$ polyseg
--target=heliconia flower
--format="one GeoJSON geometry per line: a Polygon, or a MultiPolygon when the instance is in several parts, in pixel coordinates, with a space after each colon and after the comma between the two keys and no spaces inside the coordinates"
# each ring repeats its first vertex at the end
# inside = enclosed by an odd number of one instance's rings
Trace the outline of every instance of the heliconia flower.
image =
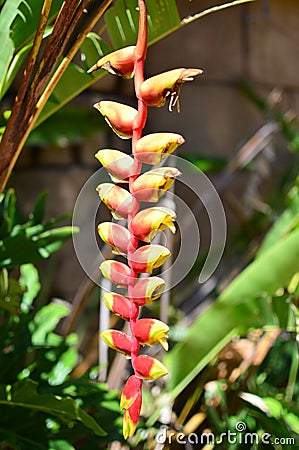
{"type": "Polygon", "coordinates": [[[180,69],[175,69],[159,74],[148,79],[143,82],[140,89],[140,93],[144,102],[149,106],[159,107],[164,106],[167,100],[169,100],[169,110],[171,111],[173,106],[177,106],[179,112],[179,92],[182,84],[188,81],[192,81],[194,77],[202,73],[202,70],[198,69],[194,69],[178,68],[180,69]]]}
{"type": "Polygon", "coordinates": [[[114,218],[117,219],[127,218],[133,199],[130,193],[124,189],[118,186],[111,183],[101,183],[96,189],[101,199],[111,211],[114,218]]]}
{"type": "Polygon", "coordinates": [[[122,254],[122,255],[126,254],[129,241],[130,235],[129,231],[124,227],[115,223],[109,222],[103,222],[98,225],[98,232],[101,238],[104,242],[112,247],[112,252],[115,254],[122,254]]]}
{"type": "Polygon", "coordinates": [[[123,263],[117,261],[111,260],[105,260],[100,264],[100,269],[104,277],[108,279],[119,286],[128,286],[130,282],[130,274],[131,272],[129,267],[123,263]]]}
{"type": "Polygon", "coordinates": [[[156,276],[152,276],[154,277],[150,277],[142,279],[136,283],[131,292],[131,299],[136,306],[141,306],[152,303],[152,301],[157,300],[161,295],[163,291],[165,286],[165,282],[163,279],[156,276]]]}
{"type": "Polygon", "coordinates": [[[161,196],[170,188],[174,181],[177,176],[181,175],[181,173],[178,169],[171,167],[159,167],[146,172],[141,175],[136,179],[132,185],[131,190],[132,195],[140,201],[149,202],[158,202],[161,196]]]}
{"type": "Polygon", "coordinates": [[[133,124],[138,112],[137,110],[127,105],[112,101],[107,101],[103,100],[93,105],[103,116],[108,124],[119,137],[123,139],[128,139],[132,137],[133,131],[133,124]]]}
{"type": "Polygon", "coordinates": [[[100,334],[101,337],[108,346],[113,349],[127,356],[131,356],[131,352],[133,347],[133,338],[126,333],[118,330],[109,329],[104,331],[100,334]]]}
{"type": "Polygon", "coordinates": [[[121,395],[120,402],[120,408],[122,409],[126,409],[130,408],[140,394],[141,394],[142,382],[140,379],[133,375],[128,378],[128,379],[125,384],[121,395]]]}
{"type": "Polygon", "coordinates": [[[184,138],[180,135],[175,133],[162,133],[154,133],[146,135],[137,141],[135,150],[134,155],[138,161],[149,164],[153,165],[157,165],[161,163],[167,156],[175,151],[177,147],[185,142],[184,138]]]}
{"type": "Polygon", "coordinates": [[[142,318],[136,322],[133,328],[133,334],[140,344],[149,346],[154,345],[160,343],[164,349],[164,350],[168,351],[168,343],[166,339],[167,334],[170,328],[163,322],[159,320],[150,318],[142,318]]]}
{"type": "Polygon", "coordinates": [[[134,370],[136,376],[142,379],[147,380],[155,380],[160,378],[168,374],[166,367],[158,360],[150,356],[146,355],[140,355],[135,358],[133,365],[134,370]]]}
{"type": "Polygon", "coordinates": [[[170,229],[172,233],[175,233],[175,226],[173,222],[176,218],[176,214],[171,210],[164,207],[157,206],[148,208],[138,212],[131,222],[131,230],[135,236],[140,240],[146,242],[150,242],[158,233],[166,228],[170,229]]]}
{"type": "Polygon", "coordinates": [[[163,265],[166,260],[172,253],[164,246],[155,244],[150,245],[146,245],[137,249],[132,256],[131,262],[131,266],[136,272],[143,273],[145,272],[151,274],[153,270],[163,265]]]}
{"type": "Polygon", "coordinates": [[[112,180],[116,183],[127,183],[130,176],[134,175],[134,160],[128,155],[120,151],[112,149],[102,149],[97,152],[95,156],[106,169],[108,172],[112,180]]]}
{"type": "Polygon", "coordinates": [[[131,303],[129,299],[119,294],[112,292],[104,293],[103,300],[108,309],[115,314],[125,320],[130,320],[131,308],[131,303]]]}
{"type": "Polygon", "coordinates": [[[128,79],[132,78],[134,74],[135,56],[135,46],[130,46],[117,50],[103,57],[94,65],[86,72],[89,73],[99,69],[104,69],[113,74],[128,79]]]}
{"type": "Polygon", "coordinates": [[[125,439],[132,437],[136,429],[141,408],[142,402],[142,396],[141,385],[142,381],[133,375],[127,381],[125,385],[121,396],[120,405],[121,409],[124,409],[123,430],[123,434],[125,439]]]}

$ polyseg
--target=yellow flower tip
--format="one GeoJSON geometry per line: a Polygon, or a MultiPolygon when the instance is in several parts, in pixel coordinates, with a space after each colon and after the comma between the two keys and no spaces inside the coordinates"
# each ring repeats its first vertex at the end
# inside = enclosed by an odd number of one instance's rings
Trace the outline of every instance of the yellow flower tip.
{"type": "Polygon", "coordinates": [[[168,351],[169,347],[168,340],[167,342],[166,338],[161,338],[159,341],[165,351],[168,351]]]}
{"type": "Polygon", "coordinates": [[[137,423],[135,423],[131,420],[128,409],[124,411],[123,424],[123,435],[125,440],[132,437],[136,431],[137,423]]]}

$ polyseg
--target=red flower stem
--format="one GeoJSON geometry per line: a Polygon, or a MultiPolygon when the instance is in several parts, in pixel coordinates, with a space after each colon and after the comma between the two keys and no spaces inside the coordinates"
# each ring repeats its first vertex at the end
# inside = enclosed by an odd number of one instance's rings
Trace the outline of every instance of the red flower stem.
{"type": "MultiPolygon", "coordinates": [[[[135,92],[138,101],[138,113],[133,127],[132,144],[132,154],[134,154],[137,141],[141,138],[143,129],[145,125],[147,117],[147,107],[144,103],[140,95],[140,87],[144,79],[144,62],[146,57],[148,29],[147,22],[147,12],[145,0],[138,0],[139,14],[139,22],[138,35],[135,54],[136,54],[134,82],[135,92]]],[[[138,245],[138,240],[131,231],[131,222],[138,211],[140,202],[135,198],[130,212],[128,216],[128,229],[130,234],[130,238],[127,253],[129,266],[131,270],[130,275],[130,282],[128,288],[128,294],[130,301],[132,297],[132,290],[139,274],[131,267],[132,256],[138,245]]],[[[132,310],[130,320],[130,327],[133,338],[133,346],[131,355],[132,365],[137,356],[140,348],[140,345],[134,335],[133,331],[133,327],[136,323],[139,312],[139,308],[131,301],[132,310]]],[[[134,157],[134,175],[129,178],[129,188],[131,192],[132,184],[140,173],[143,164],[139,162],[134,157]]]]}

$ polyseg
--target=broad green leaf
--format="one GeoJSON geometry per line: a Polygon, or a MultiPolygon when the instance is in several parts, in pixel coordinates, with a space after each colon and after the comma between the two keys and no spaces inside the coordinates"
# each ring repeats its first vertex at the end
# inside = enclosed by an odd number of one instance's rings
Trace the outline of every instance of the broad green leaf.
{"type": "MultiPolygon", "coordinates": [[[[216,302],[200,316],[189,329],[188,336],[185,341],[175,346],[165,358],[166,364],[171,374],[170,387],[177,393],[181,392],[204,367],[209,363],[231,338],[234,334],[243,333],[253,327],[263,327],[267,326],[276,327],[283,325],[293,316],[290,312],[290,306],[286,298],[282,297],[278,309],[279,297],[272,303],[271,298],[279,288],[286,286],[299,267],[299,230],[295,230],[282,240],[278,242],[241,272],[221,294],[216,302]]],[[[290,323],[291,330],[295,327],[295,323],[290,323]]]]}
{"type": "Polygon", "coordinates": [[[50,303],[39,310],[34,317],[33,321],[30,324],[30,328],[32,335],[32,341],[33,345],[39,346],[43,346],[49,344],[49,338],[51,341],[52,334],[58,323],[62,318],[67,316],[69,312],[69,308],[65,305],[60,303],[50,303]]]}
{"type": "Polygon", "coordinates": [[[99,37],[96,37],[95,33],[89,33],[82,46],[82,56],[84,69],[78,65],[74,63],[69,64],[55,88],[37,120],[36,127],[46,119],[80,93],[91,85],[97,80],[101,79],[104,75],[104,71],[97,71],[90,74],[86,73],[87,68],[91,67],[94,63],[104,55],[111,51],[110,47],[99,37]]]}
{"type": "MultiPolygon", "coordinates": [[[[32,43],[35,34],[40,20],[40,16],[44,2],[44,0],[23,0],[19,8],[19,13],[15,19],[11,27],[11,37],[14,43],[16,51],[18,51],[24,46],[25,46],[31,42],[32,43]]],[[[63,0],[52,0],[51,8],[48,23],[52,23],[57,14],[63,3],[63,0]]]]}
{"type": "Polygon", "coordinates": [[[13,22],[19,13],[18,9],[20,4],[23,0],[6,0],[1,10],[0,15],[0,37],[1,47],[0,70],[0,99],[7,71],[14,52],[14,45],[12,40],[11,35],[10,29],[13,22]]]}
{"type": "Polygon", "coordinates": [[[19,382],[9,387],[5,385],[0,386],[0,404],[10,406],[13,408],[19,407],[28,409],[32,413],[33,411],[47,414],[58,418],[64,422],[67,422],[71,424],[74,422],[79,422],[98,436],[102,436],[106,433],[95,420],[79,407],[76,401],[70,398],[63,398],[49,393],[45,394],[37,392],[38,383],[28,379],[19,382]]]}
{"type": "MultiPolygon", "coordinates": [[[[113,7],[109,8],[105,15],[105,19],[109,36],[113,46],[115,49],[135,44],[138,28],[138,15],[137,0],[118,0],[113,7]]],[[[147,0],[148,18],[148,28],[149,32],[148,39],[150,45],[175,30],[180,26],[180,19],[175,1],[173,0],[147,0]]]]}

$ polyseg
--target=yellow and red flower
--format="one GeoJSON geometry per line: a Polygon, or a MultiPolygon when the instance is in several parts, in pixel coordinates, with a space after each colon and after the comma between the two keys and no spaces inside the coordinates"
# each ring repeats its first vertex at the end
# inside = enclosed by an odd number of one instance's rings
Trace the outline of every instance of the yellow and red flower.
{"type": "Polygon", "coordinates": [[[120,408],[124,409],[123,434],[125,439],[132,437],[136,429],[141,408],[142,400],[142,381],[133,374],[127,381],[123,389],[120,401],[120,408]]]}
{"type": "Polygon", "coordinates": [[[131,303],[129,299],[117,293],[112,292],[108,292],[103,295],[103,300],[108,309],[115,314],[125,320],[128,321],[130,320],[131,310],[131,303]]]}
{"type": "Polygon", "coordinates": [[[166,228],[170,229],[172,233],[175,233],[175,228],[174,221],[176,217],[175,213],[171,210],[167,208],[163,207],[157,206],[145,209],[136,214],[131,223],[131,230],[138,239],[146,242],[150,242],[158,233],[166,228]]]}
{"type": "Polygon", "coordinates": [[[152,274],[153,270],[163,265],[164,263],[171,254],[171,252],[165,247],[161,245],[155,244],[146,245],[137,249],[133,254],[130,263],[135,272],[142,273],[147,273],[152,274]]]}
{"type": "Polygon", "coordinates": [[[171,187],[176,177],[182,174],[179,170],[173,167],[159,167],[146,172],[141,175],[136,179],[132,185],[131,190],[132,195],[140,201],[149,202],[158,202],[161,196],[165,194],[167,190],[171,187]]]}
{"type": "Polygon", "coordinates": [[[194,69],[178,68],[180,69],[175,69],[159,74],[148,79],[143,82],[140,89],[140,93],[144,102],[149,106],[159,107],[164,106],[167,100],[169,100],[169,111],[176,105],[179,112],[179,93],[182,84],[188,81],[193,81],[194,77],[202,73],[202,70],[198,69],[194,69]]]}
{"type": "Polygon", "coordinates": [[[133,338],[126,333],[118,330],[109,329],[104,331],[103,331],[100,336],[109,347],[131,358],[131,354],[133,346],[133,338]]]}
{"type": "Polygon", "coordinates": [[[134,155],[138,161],[142,162],[147,164],[156,165],[160,164],[169,155],[175,151],[177,147],[185,142],[184,138],[180,135],[175,133],[168,133],[154,133],[146,135],[137,141],[135,150],[134,155]]]}
{"type": "Polygon", "coordinates": [[[133,367],[135,372],[136,377],[146,380],[155,380],[160,378],[168,374],[166,367],[157,359],[147,355],[140,355],[135,358],[133,363],[133,367]]]}
{"type": "Polygon", "coordinates": [[[130,176],[134,175],[134,162],[133,158],[126,154],[118,150],[110,149],[102,149],[97,152],[95,156],[106,169],[108,172],[113,182],[118,183],[127,183],[130,176]]]}
{"type": "Polygon", "coordinates": [[[134,76],[135,54],[135,46],[129,46],[115,51],[103,57],[86,72],[89,73],[99,69],[104,69],[113,74],[128,79],[132,78],[134,76]]]}
{"type": "Polygon", "coordinates": [[[165,323],[159,320],[150,318],[142,318],[136,322],[133,328],[133,332],[134,336],[140,344],[150,346],[155,345],[160,343],[164,349],[164,350],[168,351],[168,343],[166,339],[169,328],[165,323]]]}
{"type": "Polygon", "coordinates": [[[119,186],[115,185],[111,183],[101,183],[96,189],[102,201],[104,202],[111,212],[114,218],[117,219],[127,218],[129,212],[132,205],[133,199],[132,195],[127,191],[119,186]]]}
{"type": "Polygon", "coordinates": [[[133,131],[133,125],[137,115],[137,110],[127,105],[112,101],[107,101],[103,100],[93,105],[103,116],[108,124],[119,137],[123,139],[128,139],[132,137],[133,131]]]}
{"type": "Polygon", "coordinates": [[[152,301],[157,300],[161,295],[165,287],[165,281],[161,278],[156,276],[145,278],[140,280],[136,283],[131,292],[131,299],[133,303],[137,306],[141,306],[152,303],[152,301]]]}
{"type": "Polygon", "coordinates": [[[122,254],[122,255],[126,254],[127,249],[130,237],[129,231],[124,227],[118,224],[110,222],[103,222],[98,225],[98,232],[101,238],[104,242],[112,247],[112,252],[117,255],[122,254]]]}
{"type": "Polygon", "coordinates": [[[129,267],[123,263],[117,261],[111,260],[105,260],[100,264],[100,269],[104,277],[108,279],[114,283],[119,286],[128,286],[130,282],[131,277],[130,276],[131,272],[129,267]]]}

